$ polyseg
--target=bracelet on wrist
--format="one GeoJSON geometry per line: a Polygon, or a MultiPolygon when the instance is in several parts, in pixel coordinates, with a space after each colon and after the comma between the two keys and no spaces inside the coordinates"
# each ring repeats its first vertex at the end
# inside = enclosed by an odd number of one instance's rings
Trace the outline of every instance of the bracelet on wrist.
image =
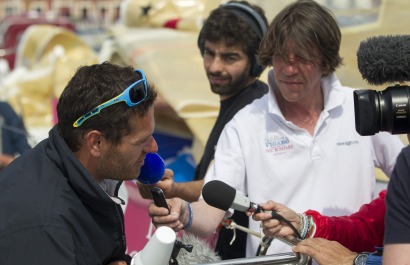
{"type": "Polygon", "coordinates": [[[313,217],[304,213],[300,213],[302,214],[299,214],[300,220],[299,228],[300,234],[300,238],[303,239],[309,238],[313,237],[316,231],[316,226],[314,222],[313,217]]]}
{"type": "Polygon", "coordinates": [[[191,205],[188,201],[187,203],[187,207],[189,212],[188,215],[189,213],[189,219],[187,223],[183,228],[184,230],[189,228],[192,224],[193,217],[193,213],[191,205]]]}
{"type": "MultiPolygon", "coordinates": [[[[299,218],[299,230],[298,228],[299,235],[302,235],[303,231],[304,219],[304,218],[303,214],[298,214],[299,218]]],[[[302,236],[300,237],[302,240],[302,236]]]]}
{"type": "Polygon", "coordinates": [[[308,215],[309,222],[309,226],[308,231],[305,237],[306,238],[313,238],[315,234],[316,230],[316,225],[312,216],[310,215],[308,215]]]}
{"type": "Polygon", "coordinates": [[[309,230],[309,221],[307,215],[303,213],[301,214],[300,215],[301,222],[300,225],[300,237],[301,239],[305,239],[307,234],[309,230]]]}

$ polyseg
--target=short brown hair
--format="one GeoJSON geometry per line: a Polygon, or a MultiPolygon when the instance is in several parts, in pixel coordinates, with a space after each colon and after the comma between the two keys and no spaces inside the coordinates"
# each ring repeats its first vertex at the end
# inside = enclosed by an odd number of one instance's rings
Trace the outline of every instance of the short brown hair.
{"type": "Polygon", "coordinates": [[[128,66],[124,67],[107,62],[103,63],[80,67],[68,83],[61,95],[57,104],[58,126],[59,133],[73,152],[77,151],[81,146],[81,141],[83,134],[90,130],[98,130],[104,133],[104,135],[112,144],[116,145],[120,143],[122,137],[130,133],[132,129],[130,119],[136,115],[140,117],[145,116],[150,108],[156,100],[157,94],[153,84],[149,84],[148,93],[144,101],[134,107],[130,107],[123,103],[116,104],[104,109],[98,114],[85,121],[81,126],[74,128],[73,123],[80,117],[102,103],[116,96],[121,93],[131,84],[141,79],[141,76],[135,72],[133,67],[128,66]]]}

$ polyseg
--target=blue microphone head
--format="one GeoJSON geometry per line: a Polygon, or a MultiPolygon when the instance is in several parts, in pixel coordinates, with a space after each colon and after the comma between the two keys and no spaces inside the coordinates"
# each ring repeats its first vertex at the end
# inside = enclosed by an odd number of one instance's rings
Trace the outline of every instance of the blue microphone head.
{"type": "Polygon", "coordinates": [[[148,153],[145,158],[144,163],[144,164],[141,168],[140,174],[139,175],[136,180],[144,184],[155,184],[159,181],[160,181],[164,174],[165,170],[165,165],[163,159],[156,153],[148,153]]]}

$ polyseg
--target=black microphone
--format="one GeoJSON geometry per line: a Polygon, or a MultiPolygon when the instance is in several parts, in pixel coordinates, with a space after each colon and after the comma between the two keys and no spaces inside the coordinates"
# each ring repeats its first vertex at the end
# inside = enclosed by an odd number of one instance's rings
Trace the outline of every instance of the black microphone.
{"type": "Polygon", "coordinates": [[[259,212],[261,210],[259,205],[251,202],[247,197],[240,193],[237,193],[236,189],[221,181],[217,180],[212,180],[205,184],[202,190],[202,194],[204,199],[206,203],[216,208],[226,211],[230,208],[243,212],[245,212],[251,209],[254,209],[259,212]]]}
{"type": "MultiPolygon", "coordinates": [[[[265,212],[259,205],[254,203],[249,200],[249,198],[238,192],[234,188],[223,182],[218,180],[212,180],[205,184],[202,190],[202,194],[203,198],[207,204],[216,208],[226,211],[230,208],[236,210],[240,211],[245,212],[252,209],[257,213],[261,212],[265,212]]],[[[299,231],[286,219],[274,211],[265,211],[271,214],[273,219],[285,222],[293,231],[298,238],[301,238],[299,231]]]]}
{"type": "Polygon", "coordinates": [[[362,76],[369,84],[380,85],[387,83],[410,81],[410,35],[388,35],[386,36],[380,36],[368,38],[367,40],[361,42],[357,54],[358,68],[362,76]]]}

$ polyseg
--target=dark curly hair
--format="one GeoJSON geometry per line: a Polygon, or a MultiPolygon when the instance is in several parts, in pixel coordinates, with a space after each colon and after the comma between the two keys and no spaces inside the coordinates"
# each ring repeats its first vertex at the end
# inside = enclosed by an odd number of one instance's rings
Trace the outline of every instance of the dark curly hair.
{"type": "MultiPolygon", "coordinates": [[[[247,55],[252,65],[256,64],[256,58],[262,38],[258,35],[263,35],[265,32],[255,32],[256,23],[253,28],[249,23],[250,18],[246,19],[241,15],[235,13],[234,9],[228,5],[222,5],[211,12],[209,16],[206,20],[201,30],[199,38],[200,42],[204,43],[205,41],[216,42],[224,41],[227,46],[241,45],[245,54],[247,55]]],[[[249,7],[256,11],[260,16],[267,27],[268,22],[267,21],[264,10],[259,6],[250,4],[246,1],[230,1],[226,4],[237,3],[249,7]]],[[[198,46],[201,50],[201,45],[198,46]]]]}
{"type": "Polygon", "coordinates": [[[57,104],[58,128],[59,133],[73,152],[77,151],[81,145],[81,140],[85,132],[92,130],[98,130],[102,132],[106,138],[115,145],[119,144],[122,137],[130,133],[132,129],[130,122],[131,118],[135,115],[142,117],[147,114],[148,110],[155,102],[157,95],[155,88],[152,84],[149,84],[148,94],[144,101],[133,107],[129,107],[123,102],[102,109],[100,113],[88,119],[79,127],[73,127],[73,123],[80,117],[102,103],[118,95],[131,84],[141,79],[141,76],[131,67],[123,67],[107,62],[103,63],[80,67],[68,83],[61,95],[57,104]]]}

